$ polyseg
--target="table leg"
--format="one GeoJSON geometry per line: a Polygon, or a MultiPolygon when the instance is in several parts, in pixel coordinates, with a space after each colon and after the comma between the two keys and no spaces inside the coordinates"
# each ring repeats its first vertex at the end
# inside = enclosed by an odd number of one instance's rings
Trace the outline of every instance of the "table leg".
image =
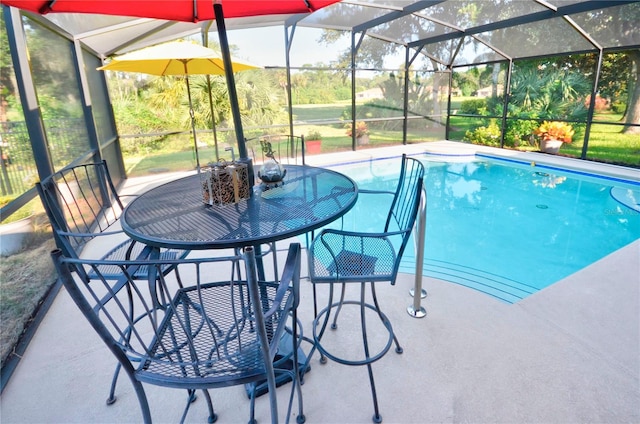
{"type": "MultiPolygon", "coordinates": [[[[261,245],[259,244],[253,246],[255,254],[256,259],[257,273],[259,281],[266,281],[264,269],[264,265],[262,256],[261,245]]],[[[275,255],[276,253],[274,250],[273,254],[275,255]]]]}

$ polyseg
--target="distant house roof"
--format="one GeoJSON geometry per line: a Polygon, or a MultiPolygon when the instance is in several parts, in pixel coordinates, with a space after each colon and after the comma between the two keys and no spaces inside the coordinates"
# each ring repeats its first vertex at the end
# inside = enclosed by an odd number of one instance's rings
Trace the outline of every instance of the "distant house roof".
{"type": "MultiPolygon", "coordinates": [[[[476,92],[478,97],[489,97],[492,95],[493,91],[493,86],[489,86],[480,89],[476,92]]],[[[498,83],[497,88],[497,95],[502,95],[504,91],[503,85],[498,83]]]]}
{"type": "Polygon", "coordinates": [[[376,87],[356,93],[356,98],[361,99],[379,99],[384,97],[383,91],[379,87],[376,87]]]}

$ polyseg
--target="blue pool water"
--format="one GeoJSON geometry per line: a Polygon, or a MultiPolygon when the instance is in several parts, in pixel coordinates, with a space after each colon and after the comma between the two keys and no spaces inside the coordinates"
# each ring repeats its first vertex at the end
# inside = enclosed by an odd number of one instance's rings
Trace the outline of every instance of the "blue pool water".
{"type": "MultiPolygon", "coordinates": [[[[516,302],[550,285],[640,238],[640,183],[559,170],[551,167],[485,157],[470,157],[469,161],[447,162],[445,157],[418,156],[426,166],[427,212],[424,275],[457,283],[483,292],[507,302],[516,302]]],[[[393,190],[399,169],[399,158],[391,158],[332,167],[340,172],[350,176],[363,188],[393,190]]],[[[387,206],[381,202],[379,196],[362,196],[343,224],[345,229],[378,231],[383,224],[387,206]]],[[[415,269],[413,240],[405,254],[402,271],[414,273],[415,269]]]]}

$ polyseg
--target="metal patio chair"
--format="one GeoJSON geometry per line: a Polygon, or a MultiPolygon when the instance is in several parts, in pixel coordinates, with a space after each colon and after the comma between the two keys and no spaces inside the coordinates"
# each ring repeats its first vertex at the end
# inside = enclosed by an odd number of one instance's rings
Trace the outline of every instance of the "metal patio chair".
{"type": "MultiPolygon", "coordinates": [[[[100,162],[79,165],[66,168],[37,183],[36,187],[52,227],[54,238],[58,247],[66,257],[76,258],[80,257],[82,250],[88,242],[93,240],[101,247],[106,247],[106,252],[98,255],[95,259],[111,261],[146,258],[152,250],[145,245],[129,238],[119,227],[119,219],[124,208],[124,204],[116,189],[109,173],[107,164],[104,160],[100,162]]],[[[160,259],[182,259],[190,252],[183,250],[160,249],[160,259]]],[[[120,271],[117,267],[105,264],[100,267],[100,275],[107,277],[120,276],[120,271]]],[[[115,371],[107,401],[108,405],[116,401],[115,390],[120,367],[118,366],[115,371]]],[[[149,277],[147,267],[138,267],[131,278],[147,281],[149,277]]],[[[93,278],[97,275],[91,271],[85,279],[93,278]]],[[[163,274],[170,272],[172,268],[168,267],[161,270],[163,274]]],[[[84,268],[78,268],[78,272],[84,272],[84,268]]]]}
{"type": "Polygon", "coordinates": [[[297,353],[299,342],[296,310],[299,301],[300,245],[296,243],[290,245],[281,280],[272,282],[258,281],[253,247],[246,247],[242,255],[210,258],[108,261],[67,258],[58,249],[51,254],[64,286],[90,324],[117,359],[133,384],[145,423],[151,423],[151,414],[143,383],[187,390],[186,404],[180,420],[184,422],[196,391],[201,389],[207,402],[210,423],[217,419],[208,389],[245,385],[250,399],[250,423],[254,423],[256,387],[267,382],[272,423],[279,421],[276,395],[277,375],[285,374],[293,381],[286,416],[290,417],[296,394],[298,399],[297,423],[304,423],[297,353]],[[152,276],[149,284],[142,284],[132,276],[142,267],[148,268],[152,276]],[[278,369],[277,355],[289,355],[293,357],[291,368],[278,369]],[[168,267],[179,271],[187,283],[181,288],[173,272],[166,275],[161,272],[168,267]],[[116,279],[100,273],[106,263],[121,273],[116,279]],[[74,276],[71,270],[86,269],[74,276]],[[95,274],[96,278],[88,280],[86,275],[95,274]]]}
{"type": "MultiPolygon", "coordinates": [[[[401,259],[411,234],[420,205],[425,167],[417,160],[403,155],[399,179],[395,192],[359,190],[359,195],[394,195],[384,224],[378,232],[358,232],[333,229],[323,229],[313,241],[309,250],[309,277],[314,286],[314,305],[315,319],[313,325],[313,335],[314,347],[318,349],[321,355],[320,363],[325,363],[327,358],[342,364],[356,366],[367,365],[374,407],[373,422],[381,422],[372,367],[372,363],[383,357],[395,342],[397,353],[402,353],[402,349],[395,335],[390,321],[380,308],[374,285],[379,282],[389,282],[395,284],[401,259]],[[330,349],[323,345],[323,337],[327,335],[326,331],[332,312],[334,316],[330,328],[337,331],[339,316],[344,305],[357,305],[359,310],[363,350],[364,356],[360,359],[345,358],[347,354],[334,346],[330,349]],[[388,341],[377,353],[371,353],[366,324],[366,310],[373,311],[388,333],[388,341]],[[316,285],[325,283],[329,285],[328,305],[318,313],[316,303],[316,285]],[[345,300],[346,285],[350,283],[360,283],[360,298],[352,300],[345,300]],[[341,284],[341,293],[339,301],[334,302],[334,284],[341,284]],[[373,303],[369,303],[364,299],[369,285],[373,303]]],[[[343,323],[348,327],[353,323],[347,320],[343,323]]]]}

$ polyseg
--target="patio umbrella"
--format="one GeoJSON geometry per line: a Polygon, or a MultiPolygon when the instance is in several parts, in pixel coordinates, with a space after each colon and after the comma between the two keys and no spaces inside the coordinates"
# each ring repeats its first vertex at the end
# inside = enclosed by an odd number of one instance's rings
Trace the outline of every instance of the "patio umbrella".
{"type": "MultiPolygon", "coordinates": [[[[113,58],[108,64],[98,68],[98,70],[107,70],[142,73],[160,76],[173,75],[185,75],[187,90],[192,131],[193,135],[197,169],[200,169],[196,130],[189,80],[189,75],[225,75],[225,69],[222,57],[215,51],[206,47],[188,42],[180,41],[175,41],[142,49],[113,58]]],[[[233,72],[254,69],[259,67],[233,58],[231,68],[233,72]]],[[[217,137],[215,141],[216,160],[219,160],[218,154],[217,137]]],[[[215,132],[215,121],[213,115],[213,106],[211,102],[212,116],[212,124],[215,132]]]]}
{"type": "MultiPolygon", "coordinates": [[[[224,19],[228,18],[301,13],[309,13],[335,3],[341,0],[174,0],[160,1],[138,0],[112,0],[90,1],[66,0],[0,0],[2,4],[42,14],[58,12],[99,14],[162,19],[172,21],[198,22],[215,19],[216,21],[227,82],[240,159],[250,164],[246,149],[233,73],[231,63],[231,58],[224,19]]],[[[253,174],[248,177],[253,183],[253,174]]],[[[248,166],[251,173],[252,167],[248,166]]]]}

